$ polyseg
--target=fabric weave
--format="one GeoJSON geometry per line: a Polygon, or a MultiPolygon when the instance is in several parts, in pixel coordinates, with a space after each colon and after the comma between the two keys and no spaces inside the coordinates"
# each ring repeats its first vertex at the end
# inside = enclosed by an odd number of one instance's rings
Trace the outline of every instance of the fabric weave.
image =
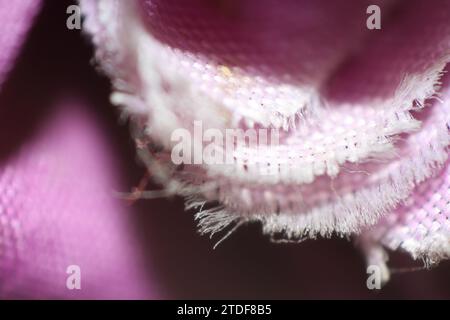
{"type": "MultiPolygon", "coordinates": [[[[318,236],[370,234],[376,244],[389,242],[370,229],[406,209],[395,209],[404,202],[414,202],[414,188],[437,175],[447,161],[449,144],[448,81],[441,80],[450,57],[450,3],[446,1],[376,1],[383,13],[382,30],[372,31],[365,27],[367,2],[350,3],[346,1],[287,1],[282,5],[274,1],[252,1],[210,2],[195,0],[185,2],[149,0],[123,3],[112,0],[99,1],[97,7],[91,0],[83,0],[88,30],[93,36],[98,60],[115,85],[112,101],[122,106],[137,124],[139,141],[149,136],[151,143],[160,145],[162,150],[156,155],[150,150],[142,157],[157,181],[166,185],[166,191],[187,197],[187,208],[196,208],[201,231],[214,234],[234,224],[255,220],[262,221],[264,232],[270,235],[290,239],[318,236]],[[239,144],[233,154],[235,161],[232,165],[185,164],[181,169],[170,163],[171,133],[181,127],[192,131],[192,123],[200,119],[210,128],[278,128],[283,131],[280,145],[251,147],[239,144]],[[208,207],[208,203],[219,203],[218,207],[208,207]]],[[[430,246],[420,250],[420,256],[436,262],[447,255],[446,245],[430,246]]],[[[404,244],[403,248],[417,257],[417,249],[404,244]]],[[[449,239],[444,226],[442,239],[449,239]]]]}

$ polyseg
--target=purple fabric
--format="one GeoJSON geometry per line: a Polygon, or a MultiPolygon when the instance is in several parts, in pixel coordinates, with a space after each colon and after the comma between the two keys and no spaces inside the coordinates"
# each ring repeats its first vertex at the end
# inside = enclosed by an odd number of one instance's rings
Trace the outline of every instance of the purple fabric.
{"type": "MultiPolygon", "coordinates": [[[[126,191],[138,181],[144,170],[135,162],[133,142],[128,137],[128,130],[116,122],[117,115],[107,101],[109,87],[105,80],[95,76],[89,62],[93,52],[86,48],[80,35],[64,29],[65,21],[58,18],[70,2],[48,2],[35,30],[31,34],[22,56],[2,88],[0,105],[0,298],[321,298],[351,298],[374,297],[366,290],[364,267],[352,245],[340,240],[308,242],[298,246],[282,246],[270,244],[253,228],[241,230],[214,252],[210,240],[197,237],[190,214],[184,213],[180,201],[143,201],[131,206],[115,197],[113,191],[126,191]],[[81,266],[82,291],[66,289],[66,267],[73,264],[81,266]]],[[[425,298],[449,298],[447,263],[432,272],[398,276],[378,297],[425,298]]],[[[448,182],[441,174],[430,190],[445,192],[448,182]]],[[[15,4],[18,9],[23,0],[0,4],[0,17],[15,4]]],[[[15,44],[2,39],[0,43],[1,48],[19,48],[18,43],[26,37],[24,32],[15,44]]],[[[7,61],[0,70],[12,69],[12,55],[8,55],[7,61]]],[[[392,218],[380,225],[380,230],[390,230],[392,218]]],[[[398,229],[386,232],[385,245],[398,229]]],[[[438,206],[444,208],[446,203],[431,197],[438,206]]],[[[429,206],[424,199],[414,207],[429,206]]],[[[399,215],[407,215],[400,207],[399,215]]],[[[420,186],[416,192],[423,194],[420,186]]],[[[17,25],[22,21],[16,17],[17,25]]]]}
{"type": "Polygon", "coordinates": [[[41,4],[41,0],[23,0],[19,1],[3,1],[0,5],[0,21],[2,21],[2,31],[0,35],[1,52],[0,53],[0,87],[7,73],[12,66],[12,63],[26,37],[27,32],[31,25],[34,17],[39,11],[41,4]]]}
{"type": "MultiPolygon", "coordinates": [[[[95,105],[82,99],[83,94],[73,95],[64,92],[73,90],[74,85],[64,83],[64,78],[73,81],[72,74],[74,70],[59,71],[70,61],[61,59],[57,43],[52,43],[52,37],[44,38],[39,36],[30,54],[26,53],[22,59],[32,57],[31,64],[25,63],[25,71],[21,71],[22,61],[3,87],[0,104],[0,298],[76,298],[104,299],[159,298],[156,281],[150,282],[146,280],[153,272],[151,267],[144,265],[129,205],[114,195],[125,184],[118,165],[114,143],[95,113],[95,105]],[[69,290],[66,285],[69,274],[65,272],[72,265],[80,266],[81,270],[81,290],[69,290]],[[59,66],[49,61],[62,61],[59,66]]],[[[12,61],[19,52],[19,45],[28,37],[37,38],[26,33],[39,6],[40,1],[5,1],[0,4],[0,17],[6,26],[0,37],[0,73],[2,77],[13,67],[12,61]]],[[[64,41],[66,36],[70,39],[71,34],[67,31],[58,41],[64,41]]],[[[75,40],[81,36],[74,32],[75,40]]]]}
{"type": "MultiPolygon", "coordinates": [[[[286,1],[281,5],[274,0],[215,2],[200,0],[177,1],[139,0],[125,2],[118,0],[81,0],[86,19],[86,29],[96,48],[96,59],[113,83],[112,102],[121,107],[134,125],[133,137],[139,142],[139,154],[154,178],[164,186],[166,194],[184,196],[187,208],[195,210],[200,233],[227,236],[226,229],[233,230],[247,222],[262,222],[264,234],[289,241],[324,236],[364,236],[364,230],[369,229],[413,196],[415,187],[438,174],[447,161],[450,142],[448,81],[444,77],[450,57],[450,4],[447,0],[418,1],[375,1],[384,18],[379,30],[370,30],[365,26],[366,10],[372,2],[360,1],[286,1]],[[222,138],[198,141],[202,146],[182,153],[195,153],[180,165],[173,157],[180,145],[173,134],[181,128],[195,139],[195,122],[202,122],[204,132],[210,128],[223,137],[226,131],[279,129],[281,140],[273,146],[264,138],[249,144],[243,139],[228,147],[222,138]],[[197,161],[211,150],[220,157],[211,157],[213,161],[197,161]]],[[[429,245],[419,256],[434,264],[450,256],[450,245],[432,247],[430,223],[426,223],[423,237],[429,245]]],[[[450,231],[442,224],[443,239],[449,239],[450,231]]],[[[416,258],[416,248],[401,246],[416,258]]]]}
{"type": "Polygon", "coordinates": [[[88,105],[80,109],[80,102],[63,101],[56,105],[57,113],[46,118],[41,129],[1,166],[0,175],[1,246],[0,273],[0,295],[40,298],[48,297],[95,298],[138,298],[149,297],[142,282],[143,266],[136,258],[136,245],[132,236],[132,226],[123,201],[112,197],[113,189],[119,190],[120,184],[114,159],[103,134],[87,109],[88,105]],[[69,291],[66,287],[67,268],[72,265],[80,266],[82,273],[82,290],[69,291]]]}

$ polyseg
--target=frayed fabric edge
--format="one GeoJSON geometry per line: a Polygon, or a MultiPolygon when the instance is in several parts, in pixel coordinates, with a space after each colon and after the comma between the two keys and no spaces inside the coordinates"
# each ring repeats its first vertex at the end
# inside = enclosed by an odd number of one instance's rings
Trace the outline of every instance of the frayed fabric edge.
{"type": "MultiPolygon", "coordinates": [[[[226,224],[225,222],[234,222],[238,219],[243,219],[239,217],[231,219],[227,216],[233,217],[233,214],[222,210],[226,209],[217,209],[219,210],[208,211],[199,216],[199,220],[205,222],[199,226],[202,231],[215,231],[214,224],[219,225],[222,231],[226,224]],[[216,220],[207,218],[212,214],[221,215],[222,219],[216,220]]],[[[254,220],[263,222],[265,225],[264,232],[269,234],[278,229],[273,226],[273,222],[269,223],[266,217],[254,216],[245,218],[247,221],[254,220]]],[[[198,188],[194,188],[179,186],[173,188],[173,192],[181,195],[186,194],[198,193],[199,192],[198,188]]],[[[311,236],[318,233],[314,231],[314,228],[308,228],[301,232],[291,232],[291,236],[300,236],[302,233],[311,236]]],[[[317,215],[310,218],[311,223],[315,225],[320,225],[319,230],[323,225],[316,220],[319,219],[317,215]]],[[[393,203],[407,196],[408,191],[404,192],[400,192],[401,195],[397,198],[392,199],[393,203]]],[[[345,233],[354,228],[348,228],[346,227],[336,231],[339,233],[345,233]]],[[[336,230],[326,228],[326,233],[319,233],[322,235],[329,235],[336,230]]],[[[382,214],[390,209],[385,209],[375,216],[374,221],[382,214]]],[[[367,199],[360,193],[360,200],[367,204],[367,199]]],[[[103,64],[103,69],[108,73],[108,69],[107,64],[103,64]]],[[[399,190],[397,183],[397,189],[395,189],[396,183],[392,183],[391,185],[395,190],[399,190]]],[[[347,220],[346,224],[352,225],[352,223],[347,220]]],[[[425,170],[430,174],[431,169],[425,170]]],[[[390,203],[388,207],[394,206],[395,205],[390,203]]],[[[287,228],[282,230],[287,233],[287,228]]],[[[81,2],[85,2],[87,0],[81,0],[81,2]]],[[[112,70],[110,74],[115,74],[112,70]]],[[[405,180],[406,184],[409,181],[405,180]]],[[[113,78],[118,76],[116,74],[113,78]]],[[[120,86],[115,85],[116,88],[120,86]]],[[[116,83],[121,81],[115,81],[116,83]]],[[[167,177],[170,181],[170,177],[167,177]]],[[[97,40],[98,42],[102,40],[97,40]]]]}
{"type": "MultiPolygon", "coordinates": [[[[243,218],[247,221],[258,221],[262,223],[264,233],[268,235],[281,234],[287,239],[300,239],[305,237],[314,238],[318,236],[330,237],[334,234],[341,235],[353,235],[358,234],[366,227],[374,224],[383,216],[388,213],[409,196],[415,185],[434,175],[448,159],[448,147],[450,143],[450,135],[446,132],[439,144],[429,144],[423,154],[427,154],[427,158],[422,156],[419,167],[417,159],[412,159],[402,164],[400,168],[381,183],[368,189],[358,191],[354,194],[344,198],[334,204],[315,209],[308,213],[292,214],[275,213],[267,215],[254,215],[242,216],[234,214],[225,208],[220,211],[220,215],[229,215],[237,219],[243,218]]],[[[202,232],[215,229],[213,225],[207,223],[200,226],[202,232]]]]}

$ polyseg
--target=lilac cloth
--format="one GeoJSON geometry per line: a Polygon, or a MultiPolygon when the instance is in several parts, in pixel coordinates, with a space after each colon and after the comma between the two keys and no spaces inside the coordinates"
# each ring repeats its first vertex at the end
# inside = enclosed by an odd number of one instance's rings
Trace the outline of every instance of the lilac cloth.
{"type": "MultiPolygon", "coordinates": [[[[27,69],[24,77],[20,69],[13,73],[13,79],[4,83],[0,105],[0,298],[79,298],[102,299],[157,298],[156,282],[147,282],[147,277],[151,278],[152,271],[142,260],[133,218],[129,211],[130,206],[113,193],[122,189],[124,184],[115,155],[114,144],[93,111],[96,107],[80,98],[71,99],[70,95],[60,92],[59,79],[49,87],[45,82],[52,82],[49,68],[44,70],[33,61],[32,67],[27,69]],[[81,267],[81,290],[71,290],[67,287],[68,267],[73,265],[81,267]],[[47,90],[52,90],[53,96],[45,97],[47,90]]],[[[0,77],[12,68],[14,59],[19,52],[19,46],[27,37],[26,30],[31,26],[32,18],[38,11],[40,1],[32,0],[17,1],[1,1],[0,6],[0,17],[4,28],[0,36],[0,77]]],[[[55,59],[47,54],[40,55],[38,50],[32,53],[38,59],[45,59],[38,64],[53,66],[47,61],[55,59]]],[[[40,45],[57,47],[45,40],[36,44],[38,49],[40,45]]]]}
{"type": "Polygon", "coordinates": [[[41,0],[23,0],[19,1],[3,1],[0,5],[0,21],[2,21],[2,31],[0,34],[0,43],[1,47],[0,58],[0,87],[6,74],[12,66],[13,61],[20,48],[21,44],[25,40],[27,31],[31,26],[34,17],[39,11],[41,4],[41,0]]]}
{"type": "MultiPolygon", "coordinates": [[[[309,297],[364,296],[368,292],[353,281],[364,283],[364,273],[358,274],[363,268],[341,243],[306,244],[300,248],[271,246],[256,236],[249,236],[244,232],[221,251],[211,252],[211,242],[197,240],[188,216],[180,211],[180,206],[167,203],[146,202],[144,208],[148,218],[139,221],[152,221],[143,225],[147,242],[143,246],[136,234],[134,211],[125,203],[111,196],[114,190],[123,190],[126,183],[121,179],[127,169],[115,162],[122,156],[115,147],[118,143],[117,137],[106,130],[94,111],[100,105],[96,102],[70,98],[57,86],[61,78],[73,76],[63,67],[61,72],[53,74],[37,66],[42,56],[31,54],[32,58],[26,69],[14,74],[12,85],[5,83],[6,98],[0,99],[0,126],[2,130],[0,152],[0,298],[24,297],[35,298],[159,298],[165,296],[165,289],[171,288],[170,296],[197,298],[220,297],[309,297]],[[71,291],[66,288],[66,267],[73,264],[80,265],[82,273],[82,291],[71,291]],[[47,81],[51,89],[42,93],[47,99],[37,99],[29,81],[24,80],[37,71],[46,72],[32,77],[40,90],[47,81]],[[151,256],[150,264],[142,265],[142,251],[151,256]],[[30,128],[27,115],[36,118],[39,125],[30,128]],[[62,94],[63,99],[48,99],[62,94]],[[49,106],[56,112],[44,112],[49,106]],[[331,283],[335,285],[336,290],[329,290],[331,283]],[[330,261],[334,262],[335,268],[330,268],[330,261]],[[22,94],[26,86],[28,95],[22,94]]],[[[423,274],[415,279],[420,287],[419,297],[433,294],[439,297],[448,296],[448,287],[440,288],[438,278],[423,274]]],[[[53,56],[49,58],[55,66],[67,65],[75,61],[75,66],[86,65],[89,57],[78,57],[68,49],[60,62],[53,56]]],[[[414,296],[413,281],[404,281],[390,292],[395,296],[414,296]]],[[[80,80],[86,83],[85,92],[97,91],[98,85],[90,76],[80,80]]],[[[439,178],[432,189],[438,191],[440,180],[443,192],[448,189],[445,179],[439,178]]],[[[25,35],[21,34],[17,43],[5,47],[16,48],[25,35]]],[[[429,206],[426,200],[419,201],[416,207],[429,206]]],[[[440,207],[445,209],[445,202],[434,197],[440,207]]],[[[10,8],[7,3],[0,5],[0,12],[10,8]]],[[[379,227],[388,229],[392,219],[379,227]]],[[[43,33],[34,47],[40,47],[43,33]]],[[[58,50],[59,45],[52,45],[52,50],[58,50]]],[[[12,65],[8,63],[5,70],[10,69],[12,65]]],[[[406,215],[400,207],[400,215],[406,215]]],[[[43,47],[50,43],[43,41],[43,47]]],[[[13,56],[7,55],[10,62],[13,56]]]]}
{"type": "Polygon", "coordinates": [[[78,103],[63,100],[56,108],[60,111],[46,119],[42,129],[0,167],[0,221],[1,225],[0,260],[0,296],[17,296],[38,298],[49,297],[86,298],[141,298],[146,297],[142,263],[136,260],[136,239],[132,237],[132,227],[124,202],[113,196],[113,190],[118,190],[120,185],[113,156],[104,137],[90,113],[78,103]],[[66,289],[67,268],[74,264],[81,268],[82,291],[66,289]]]}
{"type": "MultiPolygon", "coordinates": [[[[450,57],[450,3],[445,0],[419,1],[374,1],[382,15],[381,30],[368,30],[366,13],[373,1],[312,1],[308,0],[279,2],[272,0],[213,1],[197,0],[180,1],[138,0],[124,2],[119,0],[81,0],[82,8],[86,16],[86,29],[96,48],[96,59],[113,83],[112,102],[123,108],[137,128],[133,133],[140,146],[139,154],[156,180],[165,186],[167,194],[185,196],[187,208],[195,210],[200,233],[215,235],[223,233],[224,239],[238,227],[253,220],[261,223],[265,234],[288,241],[326,236],[363,236],[384,217],[396,216],[396,208],[412,199],[415,187],[439,174],[447,161],[450,143],[448,79],[444,79],[450,57]],[[279,128],[281,138],[279,144],[271,145],[264,138],[248,145],[243,138],[230,147],[220,138],[216,139],[217,131],[223,137],[226,130],[262,129],[279,128]],[[195,138],[195,122],[202,122],[205,135],[207,129],[214,129],[214,139],[203,138],[202,147],[183,152],[182,165],[173,160],[181,143],[173,133],[181,128],[195,138]],[[196,161],[212,153],[220,155],[209,161],[196,161]]],[[[447,208],[440,208],[442,221],[438,228],[442,245],[434,246],[435,217],[412,218],[411,225],[397,226],[408,230],[397,241],[408,244],[398,247],[415,256],[434,264],[450,256],[447,208]],[[420,226],[421,236],[414,243],[416,224],[420,226]],[[423,249],[417,245],[427,243],[423,249]]],[[[373,239],[379,246],[387,240],[373,239]]],[[[368,260],[374,261],[369,251],[368,260]]]]}

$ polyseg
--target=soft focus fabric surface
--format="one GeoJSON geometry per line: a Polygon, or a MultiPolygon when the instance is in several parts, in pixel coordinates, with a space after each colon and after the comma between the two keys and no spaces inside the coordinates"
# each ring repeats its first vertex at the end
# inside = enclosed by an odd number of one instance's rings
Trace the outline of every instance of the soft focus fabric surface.
{"type": "Polygon", "coordinates": [[[2,27],[3,31],[0,35],[0,43],[1,47],[0,60],[0,88],[6,74],[11,67],[14,59],[20,48],[23,41],[25,40],[28,29],[30,28],[35,16],[39,11],[41,4],[41,0],[23,0],[19,1],[3,1],[0,5],[0,19],[2,22],[2,27]]]}
{"type": "Polygon", "coordinates": [[[56,106],[59,110],[57,114],[48,117],[43,124],[43,128],[14,155],[0,170],[1,253],[0,266],[0,295],[5,296],[31,297],[118,298],[144,298],[146,293],[142,282],[142,263],[136,260],[136,245],[133,241],[131,225],[122,202],[111,195],[113,186],[119,187],[113,158],[104,138],[89,114],[78,110],[87,110],[89,106],[82,108],[74,106],[74,102],[63,102],[56,106]],[[66,289],[67,268],[74,264],[81,268],[84,290],[72,292],[66,289]]]}
{"type": "MultiPolygon", "coordinates": [[[[34,61],[25,65],[25,71],[13,70],[12,78],[4,84],[0,104],[0,298],[102,298],[106,299],[157,298],[156,283],[150,284],[145,280],[153,273],[139,256],[139,247],[134,224],[128,212],[129,206],[123,201],[114,196],[114,191],[119,190],[123,183],[113,146],[95,112],[95,106],[78,95],[69,93],[73,88],[64,79],[71,79],[74,70],[67,69],[73,59],[64,57],[67,53],[61,52],[51,36],[47,39],[41,37],[37,39],[30,55],[34,61]],[[66,285],[69,274],[65,272],[72,265],[80,266],[81,270],[81,290],[69,290],[66,285]],[[50,75],[53,70],[59,70],[53,79],[50,75]],[[53,49],[38,49],[46,46],[53,49]],[[48,61],[58,61],[56,65],[48,61]]],[[[5,17],[8,27],[0,37],[1,54],[16,54],[26,36],[24,25],[31,26],[33,10],[40,1],[1,2],[0,16],[5,17]]],[[[9,55],[2,63],[5,71],[11,69],[13,56],[9,55]]],[[[65,7],[58,22],[65,28],[65,7]]],[[[67,32],[58,42],[71,35],[67,32]]]]}
{"type": "MultiPolygon", "coordinates": [[[[241,228],[226,242],[213,252],[211,240],[196,236],[191,215],[183,212],[182,203],[173,200],[140,201],[132,206],[114,197],[114,191],[125,191],[137,184],[144,171],[135,161],[135,150],[126,127],[117,124],[117,117],[107,100],[109,89],[105,79],[96,76],[90,64],[92,53],[78,32],[65,30],[65,10],[70,1],[48,1],[15,67],[9,63],[6,69],[11,71],[0,95],[0,277],[0,298],[7,298],[358,298],[374,298],[365,286],[366,275],[362,261],[352,246],[341,239],[308,241],[298,245],[276,245],[259,236],[260,230],[256,227],[241,228]],[[66,287],[66,267],[73,264],[81,266],[81,291],[69,291],[66,287]]],[[[360,240],[368,250],[370,262],[382,263],[377,254],[379,244],[394,250],[401,248],[417,257],[436,261],[445,257],[448,208],[448,172],[442,145],[432,143],[432,166],[422,174],[436,178],[416,183],[425,176],[412,174],[414,178],[401,195],[412,194],[405,204],[387,212],[360,240]]],[[[437,138],[449,128],[436,124],[445,122],[448,94],[445,84],[440,94],[443,104],[427,100],[424,112],[413,111],[414,123],[414,130],[393,140],[397,159],[416,159],[414,155],[422,153],[424,141],[446,141],[437,138]]],[[[375,297],[392,298],[448,298],[448,263],[432,271],[397,275],[393,269],[392,281],[375,297]]],[[[346,91],[339,89],[364,76],[348,70],[361,70],[358,59],[351,58],[340,73],[344,82],[333,76],[324,88],[324,96],[341,107],[341,101],[363,104],[374,92],[370,89],[363,95],[353,96],[364,88],[346,91]],[[341,97],[342,91],[354,95],[341,97]]],[[[134,111],[149,112],[133,95],[123,95],[125,89],[131,94],[134,89],[114,80],[114,88],[123,94],[112,96],[115,103],[126,101],[134,111]]],[[[364,165],[364,170],[373,170],[382,178],[387,167],[385,159],[364,165]]],[[[159,109],[162,133],[154,132],[151,136],[156,140],[163,138],[165,131],[164,110],[159,109]]],[[[394,253],[393,266],[407,266],[409,261],[394,253]]],[[[430,11],[430,16],[440,22],[448,10],[430,11]]],[[[322,179],[323,188],[328,188],[331,180],[339,187],[339,176],[322,179]]],[[[343,163],[340,172],[357,172],[355,164],[343,163]]],[[[231,66],[219,66],[219,76],[230,77],[231,66]]],[[[275,115],[274,119],[287,119],[297,107],[275,115]]],[[[219,1],[210,10],[219,8],[232,13],[234,9],[219,1]]],[[[112,62],[111,52],[97,52],[97,57],[112,62]]],[[[233,196],[235,176],[223,193],[233,196]]],[[[86,4],[95,17],[97,0],[86,4]]],[[[355,173],[355,187],[367,183],[355,173]]],[[[302,82],[316,83],[325,81],[312,76],[302,82]]],[[[100,28],[97,19],[88,20],[91,28],[100,28]]],[[[380,4],[395,16],[399,12],[385,4],[380,4]]],[[[147,13],[151,14],[151,4],[162,6],[165,2],[151,1],[147,13]]],[[[258,119],[237,123],[247,127],[258,119]]],[[[249,87],[259,89],[266,87],[264,82],[249,87]]],[[[326,10],[327,21],[333,22],[331,12],[326,10]]],[[[286,20],[284,27],[290,27],[295,21],[286,20]]],[[[220,120],[212,118],[212,125],[221,125],[220,120]]],[[[168,23],[166,14],[161,14],[162,23],[168,23]]],[[[328,60],[324,59],[323,71],[328,69],[328,60]]],[[[431,27],[425,34],[436,36],[431,27]]],[[[339,33],[347,30],[347,25],[338,28],[339,33]]],[[[102,41],[100,32],[93,41],[102,41]]],[[[439,28],[444,35],[448,25],[439,28]]],[[[254,176],[245,173],[243,181],[254,176]]],[[[440,55],[433,52],[431,62],[440,55]]],[[[270,62],[280,61],[276,54],[270,62]]],[[[397,160],[389,172],[395,172],[397,160]]],[[[293,189],[292,194],[298,196],[300,191],[293,189]]],[[[289,68],[278,66],[282,73],[289,68]]],[[[284,189],[277,194],[287,196],[284,189]]],[[[10,8],[5,2],[0,8],[10,8]]],[[[329,173],[319,173],[315,179],[329,173]]],[[[128,70],[120,68],[108,71],[128,70]]],[[[379,88],[373,84],[366,87],[379,88]]]]}

